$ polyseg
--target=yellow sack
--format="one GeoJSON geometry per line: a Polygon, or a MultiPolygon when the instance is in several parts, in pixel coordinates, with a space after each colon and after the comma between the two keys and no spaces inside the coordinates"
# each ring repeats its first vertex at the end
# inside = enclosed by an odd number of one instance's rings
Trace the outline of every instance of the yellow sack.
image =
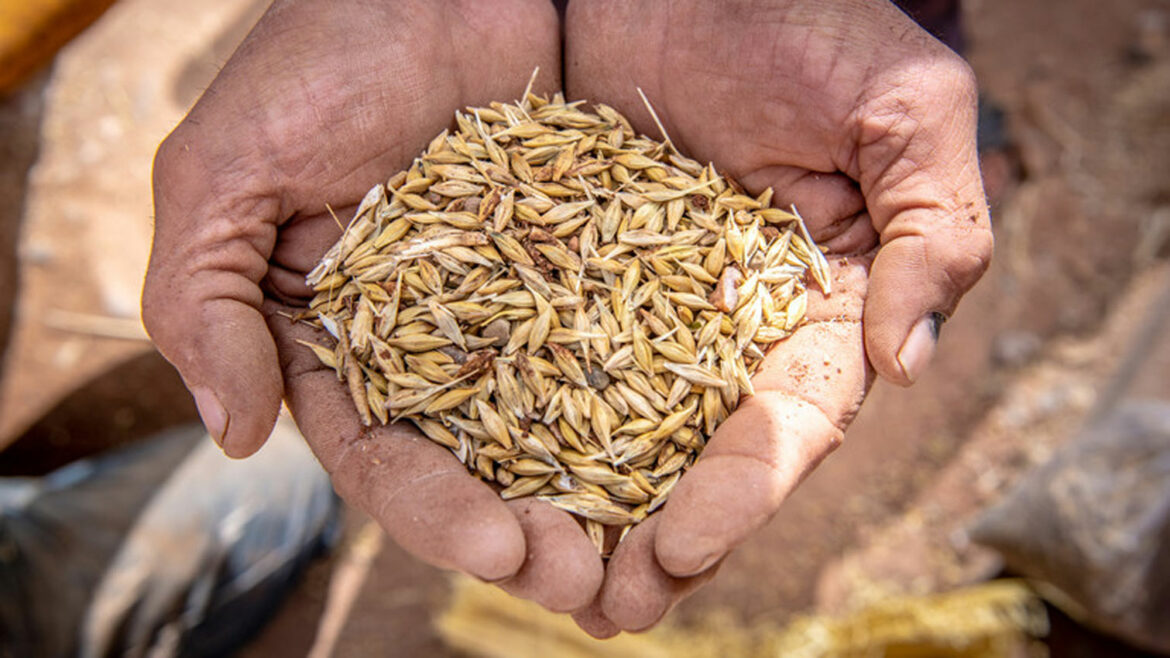
{"type": "Polygon", "coordinates": [[[609,640],[595,640],[579,630],[568,616],[551,613],[532,602],[517,599],[492,586],[458,576],[451,605],[438,617],[439,633],[450,646],[479,658],[541,658],[548,655],[566,658],[697,658],[711,656],[734,656],[744,658],[994,658],[1043,655],[1044,649],[1036,639],[1048,634],[1046,610],[1037,595],[1021,581],[1000,580],[935,595],[891,598],[844,617],[799,617],[786,626],[767,624],[744,627],[725,617],[708,619],[685,628],[666,623],[642,635],[623,634],[609,640]]]}
{"type": "Polygon", "coordinates": [[[0,94],[11,92],[52,58],[58,50],[104,13],[114,0],[0,0],[0,94]]]}

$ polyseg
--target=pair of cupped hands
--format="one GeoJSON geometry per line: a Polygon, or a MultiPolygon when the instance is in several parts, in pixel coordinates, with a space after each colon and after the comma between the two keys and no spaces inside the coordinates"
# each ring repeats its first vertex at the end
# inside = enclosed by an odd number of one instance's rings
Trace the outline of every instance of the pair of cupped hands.
{"type": "Polygon", "coordinates": [[[674,604],[712,576],[726,554],[771,517],[788,494],[841,441],[875,374],[907,386],[920,375],[933,353],[939,325],[986,268],[993,245],[975,143],[976,87],[967,64],[885,0],[570,1],[562,23],[550,0],[276,0],[187,116],[159,148],[154,170],[155,238],[143,299],[143,320],[161,352],[179,369],[211,434],[233,458],[259,450],[272,428],[283,398],[341,496],[376,519],[400,546],[428,563],[469,573],[556,611],[571,612],[581,628],[598,637],[651,628],[674,604]],[[408,423],[364,428],[338,378],[295,340],[323,341],[313,331],[288,319],[310,296],[303,277],[341,233],[326,204],[345,219],[371,186],[403,168],[464,107],[517,99],[537,65],[536,91],[611,104],[646,134],[660,136],[636,89],[643,89],[679,151],[728,172],[755,194],[771,185],[778,204],[795,204],[831,260],[832,293],[810,290],[807,322],[772,351],[755,380],[756,392],[718,430],[700,459],[682,478],[663,509],[632,530],[605,565],[580,526],[567,514],[533,498],[506,502],[443,449],[420,436],[408,423]]]}

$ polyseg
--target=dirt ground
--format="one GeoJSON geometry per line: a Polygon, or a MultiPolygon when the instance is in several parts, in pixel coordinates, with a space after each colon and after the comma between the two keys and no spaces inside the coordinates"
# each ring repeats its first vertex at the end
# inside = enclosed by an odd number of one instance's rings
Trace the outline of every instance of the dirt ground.
{"type": "MultiPolygon", "coordinates": [[[[993,210],[998,251],[991,270],[944,328],[935,364],[919,384],[907,391],[878,382],[841,448],[812,475],[768,526],[729,558],[714,581],[672,613],[675,623],[693,623],[719,612],[745,622],[782,620],[803,611],[843,611],[890,592],[934,591],[991,576],[1000,568],[994,557],[962,542],[962,522],[998,496],[1071,433],[1094,403],[1170,274],[1165,264],[1170,226],[1170,3],[1154,0],[1068,0],[1062,4],[969,0],[963,4],[969,50],[985,99],[1005,112],[1011,175],[993,210]]],[[[125,441],[194,412],[171,370],[149,351],[137,320],[137,302],[150,236],[149,166],[154,147],[182,115],[262,10],[260,0],[123,0],[59,56],[52,71],[0,106],[0,241],[19,224],[16,252],[0,256],[0,339],[9,295],[16,291],[15,312],[0,379],[0,447],[17,443],[0,457],[0,473],[35,472],[107,442],[125,441]],[[77,384],[133,357],[119,377],[67,398],[77,384]],[[19,271],[19,288],[8,284],[12,268],[19,271]]],[[[429,623],[446,596],[448,579],[387,543],[376,556],[333,655],[449,655],[429,623]]],[[[252,657],[299,655],[312,643],[336,558],[317,563],[272,623],[242,655],[252,657]]],[[[1169,397],[1170,340],[1155,343],[1133,389],[1145,395],[1169,397]]],[[[353,538],[366,520],[351,513],[345,537],[353,538]]]]}

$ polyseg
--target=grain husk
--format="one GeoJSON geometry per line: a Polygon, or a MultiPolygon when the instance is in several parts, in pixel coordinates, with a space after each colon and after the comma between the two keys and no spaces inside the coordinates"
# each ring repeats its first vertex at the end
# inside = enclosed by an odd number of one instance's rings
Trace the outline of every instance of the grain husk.
{"type": "Polygon", "coordinates": [[[309,320],[332,335],[332,344],[306,346],[345,383],[364,424],[411,420],[426,437],[451,450],[475,476],[496,484],[505,499],[534,495],[585,520],[587,533],[603,552],[606,525],[626,529],[659,508],[717,427],[752,390],[750,380],[769,348],[799,327],[807,304],[806,280],[829,292],[828,264],[796,211],[770,207],[771,189],[752,197],[732,179],[681,154],[669,142],[638,135],[614,108],[526,93],[523,100],[456,112],[453,128],[436,136],[408,169],[371,188],[339,240],[306,278],[315,291],[309,320]]]}

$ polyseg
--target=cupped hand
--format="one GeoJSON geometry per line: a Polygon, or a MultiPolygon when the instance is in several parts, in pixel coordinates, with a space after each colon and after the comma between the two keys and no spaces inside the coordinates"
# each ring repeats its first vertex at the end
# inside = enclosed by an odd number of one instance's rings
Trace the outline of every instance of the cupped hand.
{"type": "Polygon", "coordinates": [[[471,477],[453,455],[401,425],[365,429],[340,383],[296,339],[325,342],[286,318],[310,296],[303,277],[341,233],[326,204],[345,222],[371,185],[405,167],[460,107],[519,97],[535,66],[542,68],[537,90],[559,89],[560,45],[556,13],[547,0],[370,2],[358,0],[277,0],[259,22],[189,114],[160,147],[154,169],[155,237],[143,298],[143,320],[161,352],[176,366],[193,394],[205,424],[227,454],[241,458],[259,449],[272,428],[284,395],[298,424],[341,495],[376,518],[402,547],[430,563],[471,573],[557,610],[575,610],[593,598],[602,580],[602,566],[593,546],[571,517],[542,503],[502,501],[489,487],[471,477]]]}
{"type": "Polygon", "coordinates": [[[979,170],[975,138],[976,88],[968,65],[888,2],[868,0],[736,0],[729,2],[628,3],[617,0],[573,0],[565,24],[566,89],[569,97],[603,101],[629,115],[640,132],[658,132],[635,89],[641,86],[674,144],[689,157],[716,163],[754,192],[773,186],[776,205],[796,204],[833,265],[832,294],[810,294],[807,323],[773,351],[755,380],[756,396],[746,400],[716,433],[700,460],[681,480],[661,513],[633,530],[613,555],[599,599],[575,616],[584,629],[598,636],[652,627],[672,605],[711,575],[727,552],[769,519],[789,492],[837,445],[860,405],[874,373],[906,386],[920,375],[932,355],[940,324],[986,269],[993,245],[979,170]]]}

